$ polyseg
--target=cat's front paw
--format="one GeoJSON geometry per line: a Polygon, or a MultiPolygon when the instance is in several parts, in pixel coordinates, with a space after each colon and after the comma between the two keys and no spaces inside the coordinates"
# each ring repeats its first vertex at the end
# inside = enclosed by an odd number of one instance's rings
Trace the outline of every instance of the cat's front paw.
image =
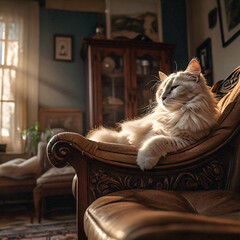
{"type": "Polygon", "coordinates": [[[142,150],[140,149],[138,153],[137,159],[136,161],[138,165],[141,169],[142,170],[147,169],[151,169],[157,164],[159,160],[159,156],[155,156],[147,151],[142,150]]]}

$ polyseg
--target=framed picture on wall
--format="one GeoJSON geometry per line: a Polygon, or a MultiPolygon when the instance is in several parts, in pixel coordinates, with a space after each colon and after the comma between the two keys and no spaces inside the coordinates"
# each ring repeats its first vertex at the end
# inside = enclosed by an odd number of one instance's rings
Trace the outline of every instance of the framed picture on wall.
{"type": "Polygon", "coordinates": [[[161,6],[161,1],[159,0],[106,0],[106,18],[107,38],[114,39],[122,38],[133,39],[140,37],[144,37],[145,36],[151,40],[157,42],[163,41],[162,34],[162,29],[161,6]]]}
{"type": "Polygon", "coordinates": [[[213,84],[213,73],[212,58],[211,41],[211,40],[212,39],[208,38],[198,47],[196,51],[196,55],[198,58],[200,62],[202,68],[202,72],[207,81],[207,84],[210,86],[214,85],[213,84]]]}
{"type": "Polygon", "coordinates": [[[74,132],[82,134],[83,132],[83,123],[82,112],[80,109],[58,108],[40,108],[39,113],[39,121],[40,131],[42,131],[47,128],[49,129],[58,128],[64,129],[66,131],[70,132],[74,132]]]}
{"type": "Polygon", "coordinates": [[[54,35],[54,60],[61,61],[73,61],[72,51],[72,47],[73,37],[69,35],[54,35]]]}
{"type": "Polygon", "coordinates": [[[240,1],[238,0],[227,0],[229,1],[223,0],[218,0],[218,6],[220,22],[221,30],[222,43],[224,47],[225,47],[231,43],[236,37],[240,35],[240,1]]]}

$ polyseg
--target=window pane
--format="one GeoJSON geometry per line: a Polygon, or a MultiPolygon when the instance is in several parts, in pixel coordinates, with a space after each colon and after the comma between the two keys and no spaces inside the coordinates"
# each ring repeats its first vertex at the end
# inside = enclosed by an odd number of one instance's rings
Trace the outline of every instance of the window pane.
{"type": "Polygon", "coordinates": [[[0,39],[5,39],[5,23],[4,22],[0,22],[0,39]]]}
{"type": "Polygon", "coordinates": [[[13,102],[14,98],[14,91],[15,81],[14,74],[11,74],[10,70],[8,69],[4,69],[3,82],[3,100],[12,100],[13,102]]]}
{"type": "Polygon", "coordinates": [[[0,65],[4,65],[4,57],[5,47],[5,43],[0,41],[0,65]]]}
{"type": "MultiPolygon", "coordinates": [[[[1,101],[2,93],[2,89],[3,75],[3,70],[4,69],[0,68],[0,99],[1,101]]],[[[1,114],[1,113],[0,112],[0,114],[1,114]]]]}
{"type": "Polygon", "coordinates": [[[2,136],[2,131],[1,128],[2,130],[1,126],[3,114],[2,113],[2,104],[0,101],[0,142],[4,143],[2,136]]]}
{"type": "Polygon", "coordinates": [[[18,48],[19,50],[18,45],[19,47],[18,42],[8,42],[7,57],[7,65],[12,66],[17,66],[18,62],[18,48]]]}
{"type": "Polygon", "coordinates": [[[2,135],[3,137],[7,137],[10,136],[11,133],[10,132],[11,128],[13,131],[14,127],[14,115],[15,103],[11,102],[3,102],[2,105],[3,109],[2,110],[4,114],[2,116],[2,135]]]}
{"type": "Polygon", "coordinates": [[[15,23],[10,23],[9,28],[9,32],[8,39],[11,40],[16,41],[18,40],[19,30],[19,25],[15,23]]]}

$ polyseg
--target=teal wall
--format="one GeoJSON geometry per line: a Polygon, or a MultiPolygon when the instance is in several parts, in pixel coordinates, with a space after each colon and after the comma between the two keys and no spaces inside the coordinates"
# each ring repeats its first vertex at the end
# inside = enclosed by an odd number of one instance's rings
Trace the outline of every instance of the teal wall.
{"type": "MultiPolygon", "coordinates": [[[[47,10],[43,7],[40,8],[40,53],[39,74],[40,78],[39,91],[39,107],[74,108],[80,108],[84,114],[84,128],[85,130],[86,102],[86,88],[85,67],[84,63],[80,57],[80,51],[82,38],[91,37],[95,34],[95,29],[98,24],[105,24],[105,18],[103,14],[95,13],[89,13],[54,10],[47,10]],[[73,35],[73,62],[69,62],[53,61],[53,34],[73,35]]],[[[174,50],[173,61],[176,61],[178,65],[178,69],[182,69],[186,66],[188,58],[187,50],[186,11],[185,0],[162,0],[163,34],[164,41],[170,43],[176,44],[176,49],[174,50]]],[[[173,64],[173,69],[175,69],[175,64],[173,64]]]]}
{"type": "Polygon", "coordinates": [[[185,0],[161,0],[162,9],[163,31],[163,36],[164,42],[175,43],[176,47],[174,51],[172,61],[173,61],[172,68],[174,70],[176,70],[176,63],[178,70],[184,70],[188,62],[188,53],[187,34],[187,30],[186,9],[186,5],[185,0]]]}
{"type": "Polygon", "coordinates": [[[80,108],[83,112],[85,121],[86,105],[86,92],[85,69],[84,63],[80,57],[80,51],[82,38],[87,37],[91,37],[95,34],[95,29],[99,21],[103,22],[103,16],[98,13],[84,13],[55,10],[46,10],[43,6],[40,10],[40,48],[39,75],[40,79],[39,86],[39,107],[68,108],[80,108]],[[53,34],[73,35],[73,62],[53,61],[53,34]]]}

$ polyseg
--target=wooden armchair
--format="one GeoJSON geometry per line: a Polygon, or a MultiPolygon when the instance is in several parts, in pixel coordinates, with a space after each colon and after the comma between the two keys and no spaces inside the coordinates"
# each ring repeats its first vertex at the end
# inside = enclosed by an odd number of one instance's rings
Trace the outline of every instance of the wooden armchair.
{"type": "Polygon", "coordinates": [[[240,81],[238,81],[240,74],[240,68],[237,68],[228,78],[215,87],[215,92],[222,93],[228,91],[234,86],[232,90],[219,101],[219,107],[222,113],[219,121],[219,125],[212,131],[210,135],[193,145],[185,148],[177,152],[169,154],[159,162],[157,166],[151,170],[141,171],[136,164],[136,158],[138,149],[132,146],[91,141],[80,135],[75,133],[61,133],[53,137],[48,145],[48,157],[52,164],[57,167],[62,167],[69,163],[75,169],[77,176],[77,189],[76,193],[78,218],[77,221],[79,240],[85,236],[83,225],[83,219],[85,210],[95,199],[113,192],[129,189],[150,189],[186,191],[224,189],[238,191],[240,186],[240,182],[233,179],[240,179],[240,139],[239,135],[240,121],[240,105],[239,100],[240,96],[240,81]]]}

